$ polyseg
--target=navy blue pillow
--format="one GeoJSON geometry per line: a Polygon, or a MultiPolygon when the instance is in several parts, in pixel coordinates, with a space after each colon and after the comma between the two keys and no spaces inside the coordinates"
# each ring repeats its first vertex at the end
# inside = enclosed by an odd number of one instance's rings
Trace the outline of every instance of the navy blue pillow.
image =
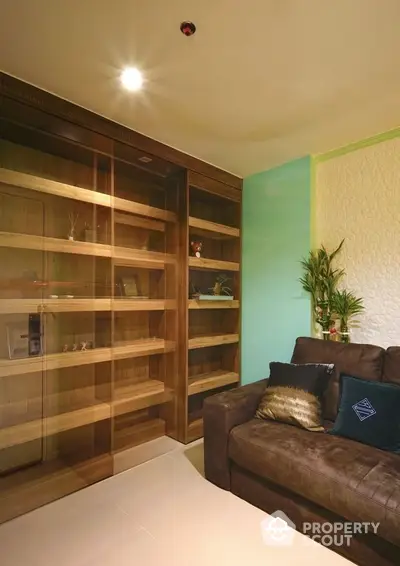
{"type": "Polygon", "coordinates": [[[400,453],[400,386],[358,379],[345,375],[341,375],[341,394],[339,410],[334,426],[329,432],[335,435],[342,436],[388,451],[400,453]]]}

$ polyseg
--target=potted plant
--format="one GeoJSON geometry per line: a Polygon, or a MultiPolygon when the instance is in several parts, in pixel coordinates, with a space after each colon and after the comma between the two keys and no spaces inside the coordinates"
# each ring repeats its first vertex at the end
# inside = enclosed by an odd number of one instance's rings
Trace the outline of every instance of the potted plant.
{"type": "Polygon", "coordinates": [[[332,303],[333,298],[338,283],[344,274],[344,269],[335,269],[333,266],[333,260],[342,248],[344,241],[343,239],[337,248],[333,252],[329,253],[324,246],[314,251],[310,251],[308,258],[300,261],[304,271],[304,275],[300,279],[303,289],[311,294],[312,310],[315,322],[321,326],[324,340],[330,340],[330,331],[334,324],[334,311],[332,303]]]}
{"type": "Polygon", "coordinates": [[[357,298],[352,292],[345,290],[336,290],[332,297],[332,306],[340,322],[340,329],[339,333],[342,343],[350,343],[349,324],[350,320],[357,315],[365,311],[362,298],[357,298]]]}

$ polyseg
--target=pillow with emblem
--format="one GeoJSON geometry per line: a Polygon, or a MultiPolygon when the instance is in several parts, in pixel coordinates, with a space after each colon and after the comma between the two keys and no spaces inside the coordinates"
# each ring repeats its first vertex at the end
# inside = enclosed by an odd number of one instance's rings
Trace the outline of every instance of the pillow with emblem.
{"type": "Polygon", "coordinates": [[[270,375],[267,387],[256,413],[257,418],[270,419],[297,426],[310,431],[320,432],[324,431],[321,418],[321,408],[322,398],[334,371],[334,364],[295,364],[275,362],[270,362],[270,375]]]}
{"type": "Polygon", "coordinates": [[[400,453],[400,386],[390,384],[364,380],[342,374],[340,380],[341,394],[338,414],[334,426],[329,432],[334,435],[342,436],[391,452],[400,453]]]}

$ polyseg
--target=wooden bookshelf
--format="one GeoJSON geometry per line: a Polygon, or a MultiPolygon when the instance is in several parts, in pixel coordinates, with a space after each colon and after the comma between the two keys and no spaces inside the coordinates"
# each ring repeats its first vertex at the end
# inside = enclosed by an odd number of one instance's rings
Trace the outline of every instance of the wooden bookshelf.
{"type": "Polygon", "coordinates": [[[94,403],[94,405],[38,420],[32,421],[6,428],[0,429],[0,449],[4,449],[36,440],[44,437],[53,435],[100,421],[111,417],[110,405],[103,403],[94,403]]]}
{"type": "Polygon", "coordinates": [[[104,479],[112,474],[113,465],[112,456],[107,454],[87,459],[82,462],[66,466],[64,461],[53,460],[19,470],[2,479],[2,491],[0,495],[0,523],[8,521],[33,510],[88,486],[92,483],[104,479]]]}
{"type": "Polygon", "coordinates": [[[93,204],[110,208],[111,206],[111,198],[109,195],[94,191],[36,176],[16,171],[0,168],[0,183],[15,187],[27,189],[41,193],[93,204]]]}
{"type": "Polygon", "coordinates": [[[181,430],[180,440],[188,444],[203,435],[203,404],[207,396],[237,386],[240,381],[239,367],[240,319],[240,284],[241,232],[240,227],[241,201],[237,194],[217,181],[208,179],[196,173],[189,172],[183,205],[187,223],[182,230],[183,243],[181,254],[187,258],[187,272],[182,284],[188,289],[188,299],[182,301],[182,306],[186,311],[183,320],[182,335],[187,345],[187,350],[180,358],[181,372],[185,377],[185,402],[181,419],[185,423],[181,430]],[[221,294],[233,296],[231,300],[218,299],[213,297],[208,300],[198,300],[198,294],[205,296],[218,291],[218,282],[221,277],[225,279],[220,290],[221,294]],[[194,240],[202,243],[201,258],[194,256],[191,244],[194,240]]]}
{"type": "Polygon", "coordinates": [[[191,395],[214,389],[228,385],[238,383],[240,379],[239,374],[235,372],[227,372],[223,370],[217,370],[212,372],[196,375],[189,377],[189,381],[188,394],[191,395]]]}
{"type": "Polygon", "coordinates": [[[132,214],[139,215],[171,222],[176,222],[176,216],[174,213],[139,203],[132,202],[128,200],[111,196],[106,194],[46,179],[23,173],[5,169],[0,169],[0,182],[10,186],[19,187],[42,193],[61,197],[115,209],[121,211],[128,212],[132,214]]]}
{"type": "Polygon", "coordinates": [[[113,247],[105,245],[87,242],[63,240],[55,238],[0,232],[0,247],[35,250],[45,252],[52,252],[78,254],[102,257],[113,257],[116,265],[130,265],[140,267],[155,269],[164,269],[165,264],[169,263],[173,264],[175,260],[171,254],[167,254],[119,247],[113,247]]]}
{"type": "Polygon", "coordinates": [[[1,261],[0,294],[0,523],[114,474],[113,455],[164,435],[186,443],[202,435],[202,405],[206,396],[236,385],[239,380],[240,263],[240,223],[241,179],[96,116],[3,74],[0,81],[0,155],[1,261]],[[189,279],[207,294],[219,272],[228,274],[233,301],[197,301],[189,295],[189,279]],[[203,240],[202,258],[190,257],[190,238],[203,240]],[[28,355],[42,350],[43,356],[28,355]]]}
{"type": "Polygon", "coordinates": [[[224,236],[239,238],[240,236],[240,229],[209,221],[189,216],[189,227],[196,229],[196,233],[202,234],[204,231],[208,237],[214,237],[218,238],[224,236]]]}
{"type": "Polygon", "coordinates": [[[239,342],[239,334],[225,334],[223,335],[215,335],[201,336],[190,338],[188,342],[190,351],[192,349],[205,348],[227,344],[231,344],[239,342]]]}
{"type": "Polygon", "coordinates": [[[189,256],[189,267],[195,269],[203,269],[219,271],[240,271],[240,264],[235,262],[205,258],[201,257],[202,258],[193,257],[189,256]]]}

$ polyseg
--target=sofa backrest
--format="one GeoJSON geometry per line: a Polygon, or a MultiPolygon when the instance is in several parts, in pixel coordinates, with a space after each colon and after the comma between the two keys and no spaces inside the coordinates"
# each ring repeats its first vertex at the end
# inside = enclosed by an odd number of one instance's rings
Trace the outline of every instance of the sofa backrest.
{"type": "MultiPolygon", "coordinates": [[[[312,338],[302,337],[297,338],[291,361],[296,364],[313,363],[335,363],[336,372],[331,381],[324,400],[323,417],[328,420],[335,420],[338,411],[339,395],[339,381],[340,373],[345,373],[351,376],[373,381],[379,381],[383,380],[384,370],[385,350],[379,346],[359,344],[348,344],[312,338]]],[[[392,382],[394,374],[393,366],[396,360],[400,361],[400,348],[394,348],[399,351],[392,354],[386,368],[386,380],[392,382]]],[[[400,384],[400,374],[397,382],[400,384]]]]}
{"type": "Polygon", "coordinates": [[[387,348],[385,355],[384,363],[383,376],[383,381],[390,382],[395,384],[400,385],[400,347],[395,346],[387,348]]]}

